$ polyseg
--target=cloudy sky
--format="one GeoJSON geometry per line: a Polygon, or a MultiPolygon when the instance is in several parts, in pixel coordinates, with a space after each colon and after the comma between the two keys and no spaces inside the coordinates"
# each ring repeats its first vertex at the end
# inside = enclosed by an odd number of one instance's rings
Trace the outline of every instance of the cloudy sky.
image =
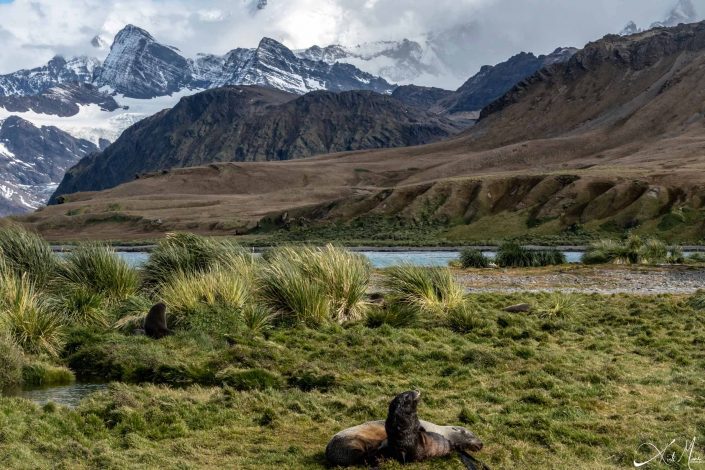
{"type": "MultiPolygon", "coordinates": [[[[99,33],[111,41],[113,35],[128,22],[149,30],[159,41],[179,47],[188,57],[200,52],[223,53],[235,47],[253,47],[263,35],[272,37],[293,48],[339,43],[349,45],[370,41],[406,38],[422,40],[430,33],[451,43],[449,47],[459,53],[458,60],[466,61],[468,70],[477,70],[481,65],[499,62],[520,51],[547,53],[559,46],[580,46],[607,33],[618,32],[631,19],[642,27],[665,18],[678,0],[268,0],[266,8],[258,11],[254,0],[0,0],[0,74],[40,65],[56,54],[100,54],[90,46],[90,39],[99,33]]],[[[440,85],[448,87],[461,84],[463,77],[446,77],[440,85]]],[[[705,13],[705,0],[693,0],[699,14],[705,13]]]]}

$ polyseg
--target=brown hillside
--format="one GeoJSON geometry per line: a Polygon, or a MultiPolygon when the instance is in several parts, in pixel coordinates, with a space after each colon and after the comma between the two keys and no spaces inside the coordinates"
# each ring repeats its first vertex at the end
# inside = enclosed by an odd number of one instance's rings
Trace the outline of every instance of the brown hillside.
{"type": "Polygon", "coordinates": [[[460,238],[510,233],[556,233],[577,222],[593,229],[642,227],[649,230],[661,230],[667,238],[697,240],[704,237],[702,206],[705,194],[705,23],[651,31],[628,37],[609,36],[587,46],[566,63],[545,68],[484,110],[480,124],[453,140],[418,147],[337,154],[291,162],[221,164],[183,170],[132,182],[104,192],[73,195],[68,203],[43,210],[25,220],[52,237],[97,236],[119,238],[125,229],[135,236],[177,229],[222,233],[244,232],[266,222],[287,225],[301,221],[312,223],[377,216],[406,220],[411,224],[429,220],[448,226],[448,233],[460,238]]]}

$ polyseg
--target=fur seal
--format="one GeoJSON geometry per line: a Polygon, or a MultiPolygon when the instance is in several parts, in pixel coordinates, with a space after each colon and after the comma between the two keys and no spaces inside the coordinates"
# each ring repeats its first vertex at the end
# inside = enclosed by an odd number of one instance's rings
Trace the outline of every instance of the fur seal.
{"type": "Polygon", "coordinates": [[[481,450],[483,445],[480,439],[472,432],[462,427],[454,426],[440,426],[417,418],[416,410],[420,396],[418,390],[400,394],[390,404],[387,420],[372,421],[338,432],[326,446],[326,458],[332,466],[372,465],[384,458],[393,458],[403,463],[447,456],[454,452],[475,452],[481,450]]]}
{"type": "Polygon", "coordinates": [[[159,339],[172,333],[167,327],[166,316],[166,305],[163,303],[158,303],[152,306],[147,315],[144,324],[144,331],[147,336],[154,339],[159,339]]]}

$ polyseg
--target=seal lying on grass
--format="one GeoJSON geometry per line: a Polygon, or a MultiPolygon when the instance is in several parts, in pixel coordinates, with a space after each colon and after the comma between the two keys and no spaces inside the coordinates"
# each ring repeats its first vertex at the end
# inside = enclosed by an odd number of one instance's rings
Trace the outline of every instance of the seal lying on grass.
{"type": "Polygon", "coordinates": [[[412,462],[447,456],[455,452],[480,451],[483,445],[479,438],[465,428],[453,426],[439,426],[426,421],[419,420],[416,411],[420,395],[417,390],[399,394],[391,403],[386,421],[371,421],[342,431],[336,434],[327,445],[326,458],[332,466],[346,466],[375,464],[383,458],[393,458],[403,463],[412,462]]]}

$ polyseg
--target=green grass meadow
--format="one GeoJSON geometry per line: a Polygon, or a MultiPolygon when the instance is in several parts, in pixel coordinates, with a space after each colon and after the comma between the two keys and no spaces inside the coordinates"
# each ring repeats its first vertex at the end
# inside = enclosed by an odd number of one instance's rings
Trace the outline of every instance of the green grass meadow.
{"type": "MultiPolygon", "coordinates": [[[[381,296],[369,296],[371,269],[361,257],[334,247],[279,247],[255,261],[233,244],[180,234],[162,242],[143,271],[124,267],[103,246],[85,246],[64,261],[47,256],[37,239],[17,248],[0,235],[3,256],[0,301],[0,382],[17,385],[76,380],[110,383],[105,390],[92,394],[73,409],[53,403],[40,406],[20,397],[0,397],[0,467],[18,469],[148,468],[323,469],[325,444],[338,430],[385,416],[390,399],[404,390],[421,389],[420,418],[442,425],[463,425],[477,434],[486,445],[476,456],[494,469],[626,469],[653,456],[646,443],[662,447],[675,440],[670,449],[680,456],[689,440],[696,439],[695,457],[705,454],[705,337],[705,294],[648,296],[551,293],[465,294],[445,268],[425,269],[404,266],[375,273],[381,280],[381,296]],[[169,298],[169,322],[175,333],[158,341],[133,333],[152,302],[169,298]],[[531,304],[530,313],[506,313],[502,308],[519,303],[531,304]]],[[[406,465],[410,469],[464,469],[457,455],[447,459],[406,465]]],[[[687,457],[671,464],[653,463],[643,469],[688,468],[687,457]]],[[[381,469],[402,468],[397,462],[384,462],[381,469]]]]}

